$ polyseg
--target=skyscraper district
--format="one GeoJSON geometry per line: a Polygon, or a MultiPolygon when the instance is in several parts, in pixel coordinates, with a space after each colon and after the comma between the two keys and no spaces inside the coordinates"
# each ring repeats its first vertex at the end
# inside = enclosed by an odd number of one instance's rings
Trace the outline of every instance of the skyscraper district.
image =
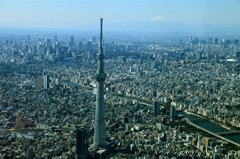
{"type": "Polygon", "coordinates": [[[104,98],[104,84],[106,77],[106,73],[104,73],[104,58],[102,42],[102,30],[103,18],[101,18],[100,21],[100,34],[99,47],[98,62],[97,66],[98,66],[96,78],[97,84],[96,104],[95,117],[94,130],[93,147],[96,148],[100,147],[100,146],[104,147],[105,145],[105,120],[104,116],[105,112],[104,111],[105,107],[104,98]]]}
{"type": "Polygon", "coordinates": [[[106,22],[104,26],[104,43],[103,39],[103,18],[100,18],[100,36],[99,34],[99,24],[93,26],[96,31],[63,33],[63,32],[28,31],[20,32],[12,30],[4,32],[0,30],[0,159],[125,159],[240,159],[240,154],[240,48],[240,34],[214,33],[163,33],[113,32],[108,30],[111,26],[106,22]]]}

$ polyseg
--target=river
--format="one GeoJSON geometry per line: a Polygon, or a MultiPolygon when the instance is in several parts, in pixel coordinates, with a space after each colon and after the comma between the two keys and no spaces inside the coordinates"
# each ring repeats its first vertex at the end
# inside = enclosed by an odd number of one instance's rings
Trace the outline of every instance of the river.
{"type": "MultiPolygon", "coordinates": [[[[183,113],[184,114],[180,113],[183,115],[188,118],[191,122],[197,125],[214,133],[227,132],[231,132],[231,130],[229,130],[216,124],[213,122],[208,120],[191,114],[183,113]]],[[[225,138],[233,141],[239,144],[240,144],[240,133],[238,134],[231,134],[219,135],[225,138]]]]}

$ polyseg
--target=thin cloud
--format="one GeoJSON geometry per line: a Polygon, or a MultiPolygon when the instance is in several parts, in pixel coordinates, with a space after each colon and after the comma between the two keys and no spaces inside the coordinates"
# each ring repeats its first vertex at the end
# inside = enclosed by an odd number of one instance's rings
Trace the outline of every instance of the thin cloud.
{"type": "Polygon", "coordinates": [[[159,22],[164,20],[166,19],[162,16],[158,15],[155,16],[150,19],[157,22],[159,22]]]}

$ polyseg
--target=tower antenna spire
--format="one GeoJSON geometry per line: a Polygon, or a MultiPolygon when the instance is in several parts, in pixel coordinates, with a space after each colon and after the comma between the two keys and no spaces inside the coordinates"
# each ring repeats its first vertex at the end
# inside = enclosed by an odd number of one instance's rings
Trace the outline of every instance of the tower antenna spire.
{"type": "Polygon", "coordinates": [[[99,44],[100,42],[100,47],[102,47],[102,29],[103,25],[102,27],[103,23],[103,18],[100,18],[100,40],[99,44]]]}

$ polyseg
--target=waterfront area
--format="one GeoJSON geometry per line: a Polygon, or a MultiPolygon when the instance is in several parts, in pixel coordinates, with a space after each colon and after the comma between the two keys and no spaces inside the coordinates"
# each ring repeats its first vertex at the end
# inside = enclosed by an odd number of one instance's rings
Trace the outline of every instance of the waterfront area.
{"type": "Polygon", "coordinates": [[[192,121],[193,123],[198,125],[199,126],[204,128],[214,133],[226,132],[230,132],[230,130],[219,125],[217,125],[217,124],[213,122],[208,120],[209,119],[204,119],[204,118],[200,116],[200,117],[193,114],[185,113],[184,112],[185,117],[192,121]]]}
{"type": "Polygon", "coordinates": [[[188,114],[184,113],[184,115],[187,119],[185,120],[189,120],[189,124],[194,126],[212,135],[229,142],[239,147],[240,145],[240,131],[236,131],[225,128],[221,126],[220,125],[208,120],[201,117],[197,116],[193,114],[188,114]]]}

